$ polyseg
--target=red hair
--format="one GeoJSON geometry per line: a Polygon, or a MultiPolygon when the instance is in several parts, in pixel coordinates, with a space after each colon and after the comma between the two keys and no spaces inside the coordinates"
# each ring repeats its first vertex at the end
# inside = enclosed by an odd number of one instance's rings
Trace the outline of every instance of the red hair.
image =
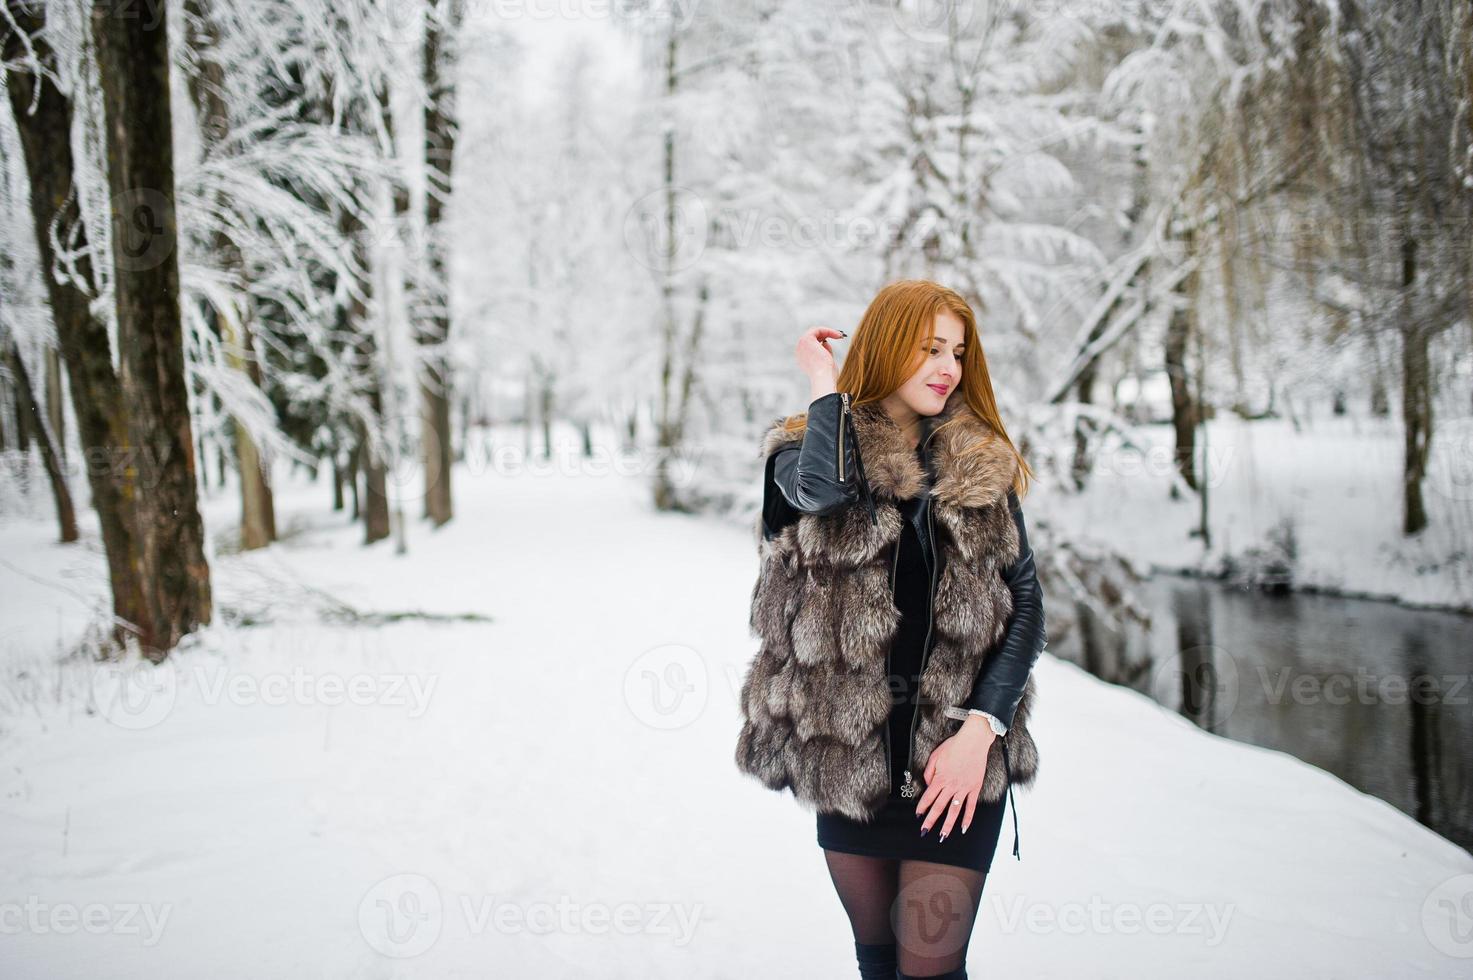
{"type": "MultiPolygon", "coordinates": [[[[881,400],[906,383],[920,367],[939,312],[950,312],[960,320],[964,327],[961,385],[948,399],[962,398],[974,414],[1005,442],[1020,464],[1014,488],[1020,499],[1025,495],[1033,474],[1007,433],[999,414],[985,354],[977,332],[975,315],[966,301],[957,291],[929,280],[908,279],[892,282],[881,289],[870,303],[850,341],[849,349],[836,380],[836,389],[851,394],[851,404],[858,405],[881,400]]],[[[790,430],[800,426],[795,417],[786,424],[790,430]]]]}

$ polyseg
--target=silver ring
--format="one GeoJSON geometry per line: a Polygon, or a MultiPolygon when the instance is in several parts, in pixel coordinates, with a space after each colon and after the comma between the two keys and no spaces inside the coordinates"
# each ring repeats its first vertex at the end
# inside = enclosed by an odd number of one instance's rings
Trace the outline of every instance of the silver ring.
{"type": "Polygon", "coordinates": [[[958,798],[954,798],[951,802],[951,806],[955,807],[960,806],[962,801],[958,798]]]}

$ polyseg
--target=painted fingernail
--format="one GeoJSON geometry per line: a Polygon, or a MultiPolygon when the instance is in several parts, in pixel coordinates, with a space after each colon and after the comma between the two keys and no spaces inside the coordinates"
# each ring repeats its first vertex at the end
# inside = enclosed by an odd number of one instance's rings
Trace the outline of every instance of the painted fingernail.
{"type": "Polygon", "coordinates": [[[924,837],[928,831],[929,828],[923,827],[920,832],[920,836],[924,837]]]}
{"type": "Polygon", "coordinates": [[[938,839],[938,843],[944,842],[946,838],[947,834],[943,832],[938,839]]]}

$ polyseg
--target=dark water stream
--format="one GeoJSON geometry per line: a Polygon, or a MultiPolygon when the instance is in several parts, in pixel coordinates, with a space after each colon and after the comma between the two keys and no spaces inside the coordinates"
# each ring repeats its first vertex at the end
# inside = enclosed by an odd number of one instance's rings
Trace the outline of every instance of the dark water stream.
{"type": "Polygon", "coordinates": [[[1473,853],[1473,618],[1451,613],[1412,610],[1389,603],[1309,594],[1272,595],[1186,577],[1159,574],[1143,586],[1154,628],[1149,632],[1133,629],[1123,637],[1102,628],[1087,610],[1081,610],[1081,631],[1049,646],[1050,652],[1079,664],[1095,675],[1146,693],[1215,734],[1289,753],[1394,806],[1473,853]]]}

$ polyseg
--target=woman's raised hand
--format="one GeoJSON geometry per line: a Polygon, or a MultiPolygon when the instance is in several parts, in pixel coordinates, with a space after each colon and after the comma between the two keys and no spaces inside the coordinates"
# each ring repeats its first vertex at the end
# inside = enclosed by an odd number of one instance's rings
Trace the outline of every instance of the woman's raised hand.
{"type": "Polygon", "coordinates": [[[798,340],[795,353],[799,369],[810,379],[810,400],[835,392],[838,369],[832,351],[828,345],[829,339],[848,336],[845,332],[831,328],[820,326],[808,329],[798,340]]]}

